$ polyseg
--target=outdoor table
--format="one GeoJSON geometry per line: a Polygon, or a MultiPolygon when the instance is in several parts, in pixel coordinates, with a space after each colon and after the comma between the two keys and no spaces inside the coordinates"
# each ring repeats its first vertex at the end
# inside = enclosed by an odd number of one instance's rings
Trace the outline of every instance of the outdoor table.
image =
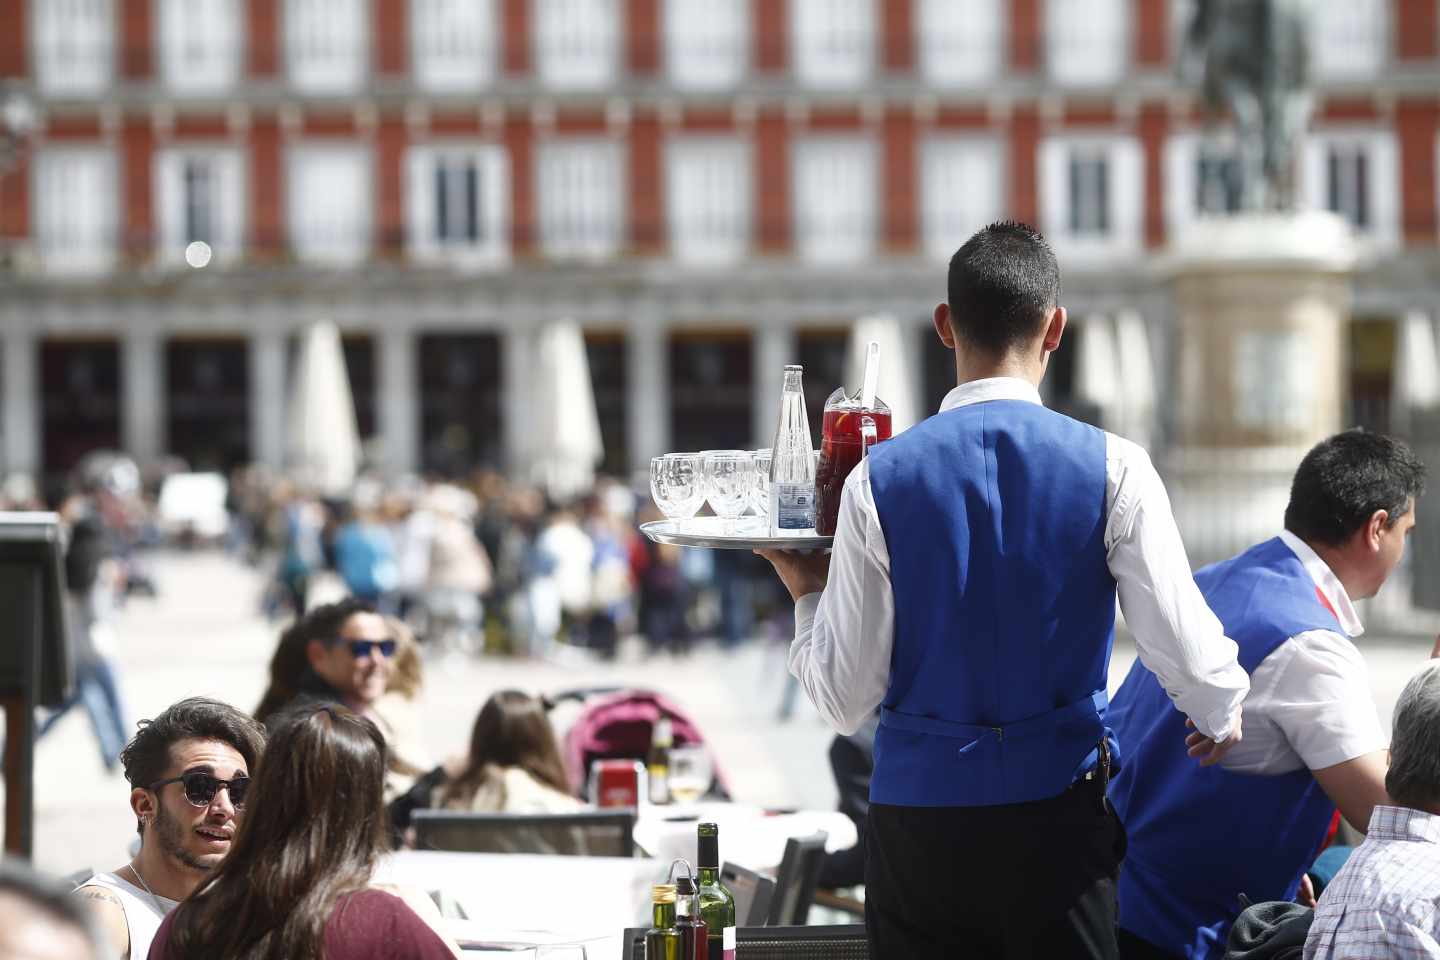
{"type": "Polygon", "coordinates": [[[650,922],[651,884],[664,877],[665,865],[652,859],[421,851],[399,851],[383,856],[376,870],[375,881],[430,893],[440,892],[460,906],[468,919],[463,922],[451,920],[457,939],[497,944],[531,944],[530,953],[523,949],[466,950],[467,955],[530,956],[538,945],[543,956],[580,957],[580,951],[545,945],[585,940],[587,956],[610,959],[619,954],[622,929],[650,922]]]}
{"type": "Polygon", "coordinates": [[[853,847],[859,838],[854,823],[839,811],[784,810],[776,811],[752,804],[702,801],[698,803],[650,806],[641,809],[633,833],[636,845],[663,864],[681,856],[694,864],[697,853],[696,825],[700,822],[715,822],[719,827],[721,860],[736,863],[754,870],[773,869],[781,863],[787,840],[812,835],[821,830],[827,834],[826,851],[833,852],[853,847]]]}

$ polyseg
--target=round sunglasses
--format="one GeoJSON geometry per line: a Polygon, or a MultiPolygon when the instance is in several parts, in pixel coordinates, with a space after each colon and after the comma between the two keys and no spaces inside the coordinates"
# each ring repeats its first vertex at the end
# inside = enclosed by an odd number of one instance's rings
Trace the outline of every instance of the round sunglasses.
{"type": "Polygon", "coordinates": [[[204,771],[189,771],[179,776],[159,781],[148,787],[153,791],[172,783],[181,783],[187,801],[197,807],[205,807],[210,805],[222,787],[227,790],[231,805],[238,810],[244,807],[250,783],[249,776],[239,776],[226,781],[204,771]]]}

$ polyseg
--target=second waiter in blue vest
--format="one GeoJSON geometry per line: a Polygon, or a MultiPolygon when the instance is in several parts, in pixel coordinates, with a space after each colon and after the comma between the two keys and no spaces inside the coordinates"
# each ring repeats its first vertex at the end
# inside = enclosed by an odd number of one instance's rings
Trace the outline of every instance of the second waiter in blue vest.
{"type": "Polygon", "coordinates": [[[934,313],[935,331],[955,356],[957,383],[934,416],[873,450],[846,482],[832,555],[766,552],[796,601],[796,633],[789,667],[825,719],[843,734],[879,710],[866,858],[867,925],[873,957],[1116,957],[1116,878],[1124,847],[1123,829],[1104,801],[1105,779],[1124,752],[1106,726],[1106,688],[1117,593],[1142,659],[1197,730],[1173,750],[1213,764],[1239,739],[1242,702],[1250,687],[1236,650],[1195,586],[1165,490],[1146,453],[1136,445],[1043,407],[1037,388],[1065,330],[1058,265],[1048,243],[1032,228],[1007,221],[980,230],[950,260],[947,299],[934,313]]]}

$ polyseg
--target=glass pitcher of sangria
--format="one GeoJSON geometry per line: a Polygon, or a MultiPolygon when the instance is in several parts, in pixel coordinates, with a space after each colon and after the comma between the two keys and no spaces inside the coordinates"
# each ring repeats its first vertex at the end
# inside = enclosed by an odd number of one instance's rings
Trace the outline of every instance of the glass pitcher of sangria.
{"type": "Polygon", "coordinates": [[[835,390],[826,401],[823,414],[820,458],[816,478],[816,534],[834,537],[841,497],[846,479],[871,445],[890,438],[892,434],[892,415],[889,406],[871,392],[872,400],[868,405],[863,400],[863,388],[851,396],[842,387],[835,390]]]}

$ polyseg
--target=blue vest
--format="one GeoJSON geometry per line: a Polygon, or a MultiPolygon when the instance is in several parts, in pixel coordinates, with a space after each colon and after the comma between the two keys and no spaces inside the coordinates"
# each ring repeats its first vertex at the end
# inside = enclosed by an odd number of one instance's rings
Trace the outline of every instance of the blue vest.
{"type": "MultiPolygon", "coordinates": [[[[1109,718],[1127,750],[1127,765],[1111,784],[1110,798],[1127,830],[1128,848],[1119,885],[1120,926],[1158,946],[1191,958],[1219,957],[1239,908],[1237,897],[1243,891],[1253,902],[1292,900],[1325,835],[1335,809],[1307,769],[1274,776],[1232,773],[1218,766],[1202,768],[1185,753],[1185,717],[1175,709],[1154,674],[1137,661],[1114,699],[1109,718]]],[[[1338,624],[1300,559],[1277,537],[1231,559],[1201,570],[1195,577],[1207,601],[1239,649],[1239,663],[1250,674],[1278,646],[1294,635],[1315,629],[1337,630],[1338,624]]]]}
{"type": "Polygon", "coordinates": [[[1027,401],[997,400],[961,406],[937,415],[871,450],[869,465],[873,494],[888,550],[895,611],[893,653],[875,746],[872,802],[909,806],[973,806],[1019,803],[1056,796],[1093,765],[1105,728],[1107,670],[1113,639],[1115,587],[1106,559],[1106,444],[1104,432],[1027,401]]]}

